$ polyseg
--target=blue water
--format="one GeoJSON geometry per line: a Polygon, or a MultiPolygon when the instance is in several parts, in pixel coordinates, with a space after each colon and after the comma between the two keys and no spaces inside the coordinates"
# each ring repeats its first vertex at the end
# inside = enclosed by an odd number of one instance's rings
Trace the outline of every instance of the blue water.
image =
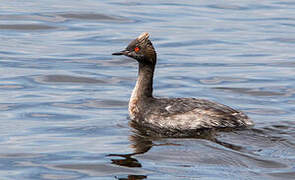
{"type": "Polygon", "coordinates": [[[245,0],[239,1],[136,1],[132,0],[120,1],[116,0],[102,1],[89,0],[83,1],[66,0],[36,1],[19,1],[3,0],[0,9],[0,179],[42,179],[46,180],[67,179],[216,179],[294,179],[295,174],[295,1],[264,0],[260,1],[245,0]],[[143,32],[149,32],[153,43],[158,53],[158,64],[155,76],[155,92],[156,96],[175,97],[196,97],[210,99],[242,110],[250,116],[256,124],[252,130],[216,133],[215,137],[217,141],[202,139],[157,139],[139,136],[128,124],[128,101],[138,73],[136,61],[123,57],[111,56],[111,53],[122,49],[134,38],[143,32]]]}

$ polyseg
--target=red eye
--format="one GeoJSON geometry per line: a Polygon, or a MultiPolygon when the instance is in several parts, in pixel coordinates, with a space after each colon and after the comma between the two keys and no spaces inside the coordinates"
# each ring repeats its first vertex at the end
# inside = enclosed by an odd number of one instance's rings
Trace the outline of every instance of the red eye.
{"type": "Polygon", "coordinates": [[[134,50],[136,52],[138,52],[140,50],[139,47],[135,47],[134,50]]]}

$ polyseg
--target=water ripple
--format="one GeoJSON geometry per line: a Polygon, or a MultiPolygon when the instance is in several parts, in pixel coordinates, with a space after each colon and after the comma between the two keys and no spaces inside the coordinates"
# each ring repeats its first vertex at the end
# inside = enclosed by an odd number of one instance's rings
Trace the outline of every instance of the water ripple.
{"type": "Polygon", "coordinates": [[[91,0],[85,1],[23,1],[19,3],[7,0],[0,3],[0,37],[2,45],[0,52],[0,113],[0,179],[171,179],[294,179],[295,150],[295,84],[294,57],[295,3],[291,1],[263,0],[258,3],[254,1],[197,1],[185,2],[173,0],[168,2],[150,1],[95,1],[91,0]],[[143,32],[149,32],[153,43],[157,51],[158,65],[155,72],[154,91],[156,96],[175,97],[180,96],[206,98],[243,110],[256,124],[254,128],[241,131],[212,132],[198,138],[190,139],[162,139],[145,136],[128,123],[128,101],[137,76],[137,62],[126,57],[111,56],[114,51],[122,50],[134,37],[143,32]]]}
{"type": "Polygon", "coordinates": [[[38,77],[35,78],[37,82],[50,83],[98,83],[98,84],[102,83],[106,83],[106,81],[102,80],[94,79],[86,77],[81,77],[65,75],[46,75],[48,76],[38,77]]]}
{"type": "Polygon", "coordinates": [[[28,31],[39,30],[49,30],[59,28],[57,27],[51,26],[43,24],[0,24],[0,29],[7,30],[24,30],[28,31]]]}

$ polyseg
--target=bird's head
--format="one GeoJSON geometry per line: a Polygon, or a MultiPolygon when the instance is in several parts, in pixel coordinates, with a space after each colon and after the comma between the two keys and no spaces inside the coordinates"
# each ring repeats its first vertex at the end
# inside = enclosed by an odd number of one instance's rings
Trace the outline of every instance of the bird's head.
{"type": "Polygon", "coordinates": [[[150,64],[155,65],[156,63],[156,52],[150,40],[149,39],[149,33],[145,32],[143,33],[135,39],[129,43],[125,50],[111,54],[114,55],[124,55],[132,58],[136,60],[140,63],[145,64],[150,64]]]}

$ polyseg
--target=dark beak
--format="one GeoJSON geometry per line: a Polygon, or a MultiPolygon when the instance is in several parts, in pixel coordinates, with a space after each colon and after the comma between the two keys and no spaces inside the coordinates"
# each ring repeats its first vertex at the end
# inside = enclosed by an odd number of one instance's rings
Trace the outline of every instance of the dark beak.
{"type": "Polygon", "coordinates": [[[123,50],[123,51],[112,53],[112,55],[126,55],[127,56],[129,52],[128,50],[123,50]]]}

